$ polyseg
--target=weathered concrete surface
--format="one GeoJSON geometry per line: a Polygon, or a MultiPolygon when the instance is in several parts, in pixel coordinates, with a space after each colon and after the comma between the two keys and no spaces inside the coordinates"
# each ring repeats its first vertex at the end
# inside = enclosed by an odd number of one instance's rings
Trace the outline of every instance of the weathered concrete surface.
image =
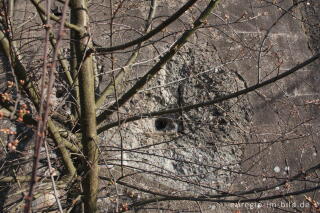
{"type": "MultiPolygon", "coordinates": [[[[314,100],[319,100],[319,60],[285,79],[259,90],[259,93],[253,93],[249,95],[253,111],[253,119],[250,132],[251,138],[246,146],[242,162],[242,171],[248,171],[252,176],[244,175],[239,178],[243,190],[250,189],[259,186],[265,186],[277,183],[303,171],[319,163],[319,116],[320,109],[318,104],[309,104],[314,100]]],[[[319,26],[317,16],[319,19],[319,1],[308,1],[294,9],[294,13],[285,15],[277,25],[270,32],[266,44],[271,46],[270,57],[263,58],[261,70],[262,77],[266,75],[273,76],[285,71],[308,58],[319,50],[319,26]],[[280,57],[284,60],[280,67],[272,72],[277,62],[276,57],[280,57]],[[304,24],[299,20],[303,19],[304,24]]],[[[303,196],[308,195],[318,202],[320,198],[319,192],[315,192],[285,199],[262,202],[266,208],[246,207],[240,208],[242,212],[270,212],[293,211],[309,212],[309,208],[300,208],[299,204],[308,203],[303,196]],[[295,209],[293,203],[298,205],[295,209]],[[272,207],[273,203],[277,208],[272,207]]],[[[263,38],[265,31],[261,31],[261,26],[266,29],[284,12],[275,6],[262,7],[262,10],[255,7],[262,4],[257,1],[250,1],[252,5],[249,14],[255,15],[267,12],[272,15],[268,19],[264,18],[257,19],[254,24],[258,27],[250,29],[250,33],[242,33],[244,38],[249,37],[253,34],[261,35],[259,39],[263,38]]],[[[312,175],[302,181],[296,181],[271,190],[267,193],[260,194],[260,196],[279,194],[295,190],[301,190],[313,186],[309,181],[319,181],[312,175]]],[[[257,59],[256,54],[253,60],[237,64],[235,68],[244,76],[249,85],[257,83],[257,59]]],[[[282,8],[290,8],[293,2],[284,1],[279,4],[282,8]]],[[[244,4],[242,2],[238,4],[239,12],[244,4]]],[[[230,7],[235,6],[230,3],[230,7]]]]}

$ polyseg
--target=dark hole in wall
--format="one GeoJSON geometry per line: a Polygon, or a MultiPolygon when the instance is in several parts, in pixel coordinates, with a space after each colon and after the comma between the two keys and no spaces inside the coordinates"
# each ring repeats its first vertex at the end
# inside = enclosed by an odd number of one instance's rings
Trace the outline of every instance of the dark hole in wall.
{"type": "Polygon", "coordinates": [[[168,120],[163,118],[159,118],[155,120],[155,126],[156,130],[161,131],[161,130],[165,130],[167,125],[168,125],[168,120]]]}
{"type": "Polygon", "coordinates": [[[155,121],[155,129],[158,131],[165,131],[172,130],[176,129],[176,126],[172,119],[166,118],[157,118],[155,121]]]}

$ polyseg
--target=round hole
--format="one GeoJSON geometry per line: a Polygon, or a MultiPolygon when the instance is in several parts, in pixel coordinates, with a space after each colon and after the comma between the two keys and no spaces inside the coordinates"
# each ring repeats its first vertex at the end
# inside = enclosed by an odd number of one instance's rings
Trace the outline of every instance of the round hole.
{"type": "Polygon", "coordinates": [[[156,130],[161,131],[161,130],[165,130],[169,122],[169,120],[164,118],[159,118],[155,120],[155,126],[156,130]]]}

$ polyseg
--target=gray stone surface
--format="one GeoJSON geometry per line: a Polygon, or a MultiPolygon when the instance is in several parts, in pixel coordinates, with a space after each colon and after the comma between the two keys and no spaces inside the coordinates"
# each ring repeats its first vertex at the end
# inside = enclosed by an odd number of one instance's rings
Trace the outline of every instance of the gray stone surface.
{"type": "MultiPolygon", "coordinates": [[[[246,106],[246,98],[239,100],[231,100],[211,107],[201,108],[187,112],[181,112],[150,119],[148,118],[123,125],[120,131],[116,128],[106,132],[102,140],[111,146],[119,148],[121,140],[126,151],[123,154],[124,164],[146,173],[143,179],[154,182],[158,182],[177,193],[187,193],[193,195],[199,195],[204,193],[215,194],[215,190],[225,190],[229,187],[235,174],[229,171],[239,171],[239,164],[242,154],[241,147],[235,145],[246,141],[244,132],[251,112],[246,106]],[[165,122],[159,127],[156,123],[160,121],[165,122]]],[[[200,101],[206,101],[237,90],[244,88],[243,82],[239,80],[235,73],[223,70],[218,63],[214,63],[215,51],[206,51],[206,46],[197,46],[189,44],[167,64],[147,87],[141,92],[141,96],[134,98],[123,113],[146,111],[154,111],[178,106],[178,102],[194,104],[200,101]]],[[[111,155],[114,161],[109,161],[111,165],[115,163],[119,164],[120,152],[111,155]]]]}

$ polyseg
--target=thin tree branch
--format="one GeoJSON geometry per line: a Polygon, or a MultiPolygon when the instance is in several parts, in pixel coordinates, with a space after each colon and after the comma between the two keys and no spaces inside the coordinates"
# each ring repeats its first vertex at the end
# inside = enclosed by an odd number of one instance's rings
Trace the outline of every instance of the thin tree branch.
{"type": "Polygon", "coordinates": [[[24,212],[29,213],[31,210],[31,205],[33,197],[33,193],[35,185],[37,182],[37,172],[40,156],[40,150],[45,139],[47,135],[47,124],[50,110],[51,106],[51,95],[54,82],[55,75],[56,69],[56,59],[59,53],[59,45],[62,41],[64,26],[66,15],[66,11],[68,0],[66,0],[64,7],[60,26],[59,31],[57,36],[58,38],[55,49],[54,50],[52,62],[49,66],[48,56],[50,31],[50,24],[49,13],[51,5],[51,0],[48,0],[46,6],[47,18],[46,25],[46,34],[44,56],[44,60],[42,77],[41,88],[41,93],[39,111],[39,116],[40,118],[38,122],[37,127],[35,141],[34,154],[34,158],[32,172],[32,178],[30,183],[30,187],[29,191],[28,196],[25,197],[25,205],[24,212]],[[48,85],[45,84],[48,73],[48,85]],[[47,70],[48,66],[51,69],[47,70]]]}
{"type": "MultiPolygon", "coordinates": [[[[73,84],[73,80],[69,71],[68,70],[67,60],[63,57],[61,53],[60,48],[57,51],[58,54],[57,57],[62,68],[65,74],[67,80],[67,84],[68,82],[69,86],[72,86],[73,84]]],[[[49,36],[50,42],[52,47],[55,48],[57,44],[57,42],[53,33],[50,30],[49,36]]],[[[39,14],[39,15],[41,19],[43,24],[46,24],[46,20],[49,18],[46,19],[42,13],[39,14]]],[[[50,25],[46,27],[51,27],[50,25]]]]}
{"type": "Polygon", "coordinates": [[[45,145],[46,159],[47,157],[48,165],[49,173],[52,184],[53,189],[54,191],[54,195],[59,209],[60,213],[63,213],[63,211],[59,197],[58,191],[57,190],[56,185],[53,174],[52,175],[53,170],[51,162],[48,148],[46,140],[44,144],[45,145]]]}

